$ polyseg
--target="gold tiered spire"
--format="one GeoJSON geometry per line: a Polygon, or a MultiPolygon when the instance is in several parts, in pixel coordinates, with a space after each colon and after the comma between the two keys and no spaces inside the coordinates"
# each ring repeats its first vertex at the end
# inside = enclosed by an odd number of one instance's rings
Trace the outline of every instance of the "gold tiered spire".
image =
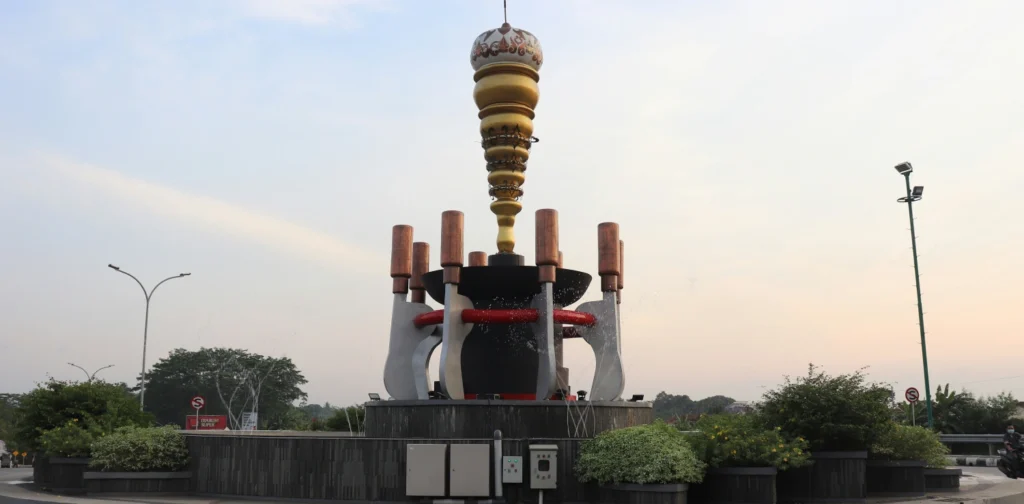
{"type": "Polygon", "coordinates": [[[525,171],[531,145],[536,140],[533,136],[534,109],[539,101],[539,70],[543,63],[542,49],[536,37],[527,31],[511,27],[506,21],[500,28],[487,31],[476,38],[471,54],[471,63],[475,71],[474,99],[479,110],[480,128],[490,187],[489,193],[495,199],[489,207],[496,216],[499,228],[497,239],[498,252],[513,253],[515,245],[514,227],[516,215],[523,209],[518,199],[524,194],[521,187],[525,180],[525,171]]]}

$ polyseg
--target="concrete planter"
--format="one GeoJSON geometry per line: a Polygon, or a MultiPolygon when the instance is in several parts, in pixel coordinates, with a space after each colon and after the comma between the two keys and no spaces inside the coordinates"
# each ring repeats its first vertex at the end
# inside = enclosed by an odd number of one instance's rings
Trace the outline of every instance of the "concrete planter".
{"type": "Polygon", "coordinates": [[[44,459],[33,468],[34,482],[42,488],[59,494],[84,494],[85,490],[83,475],[86,470],[91,459],[87,458],[75,458],[49,457],[44,459]]]}
{"type": "Polygon", "coordinates": [[[616,484],[601,486],[599,502],[604,504],[687,504],[688,484],[616,484]]]}
{"type": "Polygon", "coordinates": [[[709,468],[702,483],[690,485],[688,500],[694,503],[705,504],[776,504],[776,479],[778,472],[774,467],[763,468],[757,467],[709,468]]]}
{"type": "Polygon", "coordinates": [[[779,503],[830,503],[863,502],[867,497],[866,473],[867,469],[867,451],[855,452],[819,452],[811,454],[812,465],[804,467],[791,469],[779,473],[777,477],[777,494],[779,503]]]}
{"type": "Polygon", "coordinates": [[[189,494],[191,487],[191,472],[85,472],[83,476],[86,492],[92,494],[189,494]]]}
{"type": "Polygon", "coordinates": [[[962,473],[962,469],[939,469],[925,468],[924,471],[925,484],[927,492],[958,492],[960,489],[960,480],[962,473]]]}
{"type": "Polygon", "coordinates": [[[926,492],[925,469],[927,464],[923,461],[900,461],[868,460],[867,465],[867,491],[869,497],[923,497],[926,492]]]}

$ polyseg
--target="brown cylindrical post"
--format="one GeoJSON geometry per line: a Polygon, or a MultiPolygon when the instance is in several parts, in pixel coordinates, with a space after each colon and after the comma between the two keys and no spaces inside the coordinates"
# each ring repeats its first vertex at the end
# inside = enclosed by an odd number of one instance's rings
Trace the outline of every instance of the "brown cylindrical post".
{"type": "Polygon", "coordinates": [[[536,211],[535,218],[535,249],[536,263],[539,267],[539,282],[555,282],[556,270],[559,263],[558,224],[558,215],[555,209],[542,209],[536,211]]]}
{"type": "Polygon", "coordinates": [[[601,277],[601,288],[603,292],[608,292],[617,291],[618,287],[618,278],[620,268],[619,253],[620,248],[619,243],[619,229],[617,223],[607,222],[599,224],[598,229],[599,263],[599,274],[601,277]]]}
{"type": "Polygon", "coordinates": [[[563,268],[564,266],[564,256],[562,251],[558,251],[558,268],[563,268]]]}
{"type": "Polygon", "coordinates": [[[444,283],[459,284],[460,276],[460,271],[463,264],[463,240],[464,216],[462,212],[453,210],[442,212],[441,265],[444,269],[444,283]]]}
{"type": "Polygon", "coordinates": [[[487,257],[487,253],[482,251],[475,251],[469,253],[468,260],[468,266],[472,267],[483,266],[487,266],[488,259],[487,257]]]}
{"type": "Polygon", "coordinates": [[[624,287],[624,241],[619,239],[619,274],[617,278],[617,302],[621,304],[622,296],[622,290],[624,287]]]}
{"type": "Polygon", "coordinates": [[[393,293],[400,294],[408,293],[409,279],[412,273],[412,253],[413,227],[406,225],[394,225],[392,232],[392,243],[390,275],[393,279],[393,293]]]}
{"type": "Polygon", "coordinates": [[[423,275],[429,271],[429,244],[425,242],[413,242],[413,251],[412,274],[410,281],[411,297],[411,302],[421,303],[425,303],[425,286],[423,282],[423,275]]]}

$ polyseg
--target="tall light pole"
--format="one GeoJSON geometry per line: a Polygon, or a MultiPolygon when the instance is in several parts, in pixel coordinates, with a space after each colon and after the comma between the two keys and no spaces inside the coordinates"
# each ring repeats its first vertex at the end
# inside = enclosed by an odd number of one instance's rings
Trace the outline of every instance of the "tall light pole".
{"type": "Polygon", "coordinates": [[[919,324],[926,397],[927,419],[929,428],[934,429],[933,406],[932,402],[928,366],[926,341],[920,282],[919,268],[914,219],[912,206],[913,202],[922,200],[924,186],[911,187],[910,178],[913,169],[910,162],[905,162],[895,166],[896,171],[905,177],[906,196],[899,198],[898,202],[907,204],[909,216],[916,289],[919,324]]]}
{"type": "Polygon", "coordinates": [[[86,369],[73,363],[69,362],[68,361],[68,365],[72,366],[79,369],[85,373],[88,381],[92,382],[91,381],[95,379],[96,374],[103,370],[110,368],[115,366],[113,364],[102,367],[90,374],[86,369]]]}
{"type": "Polygon", "coordinates": [[[145,312],[144,335],[142,358],[142,369],[140,381],[140,410],[144,410],[145,389],[146,381],[146,351],[148,339],[148,321],[150,302],[153,294],[158,287],[169,280],[188,276],[192,273],[180,273],[177,275],[166,278],[158,283],[148,292],[141,282],[133,275],[112,264],[108,264],[108,267],[118,272],[126,275],[135,280],[142,290],[144,294],[146,302],[145,312]]]}

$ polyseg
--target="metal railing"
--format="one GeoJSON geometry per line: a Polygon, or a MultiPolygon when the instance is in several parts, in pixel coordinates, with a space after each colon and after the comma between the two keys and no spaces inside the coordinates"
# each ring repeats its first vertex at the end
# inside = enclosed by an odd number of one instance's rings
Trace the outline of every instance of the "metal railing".
{"type": "Polygon", "coordinates": [[[1003,434],[940,434],[940,439],[943,443],[950,444],[981,443],[979,444],[1002,444],[1003,440],[1003,434]]]}

